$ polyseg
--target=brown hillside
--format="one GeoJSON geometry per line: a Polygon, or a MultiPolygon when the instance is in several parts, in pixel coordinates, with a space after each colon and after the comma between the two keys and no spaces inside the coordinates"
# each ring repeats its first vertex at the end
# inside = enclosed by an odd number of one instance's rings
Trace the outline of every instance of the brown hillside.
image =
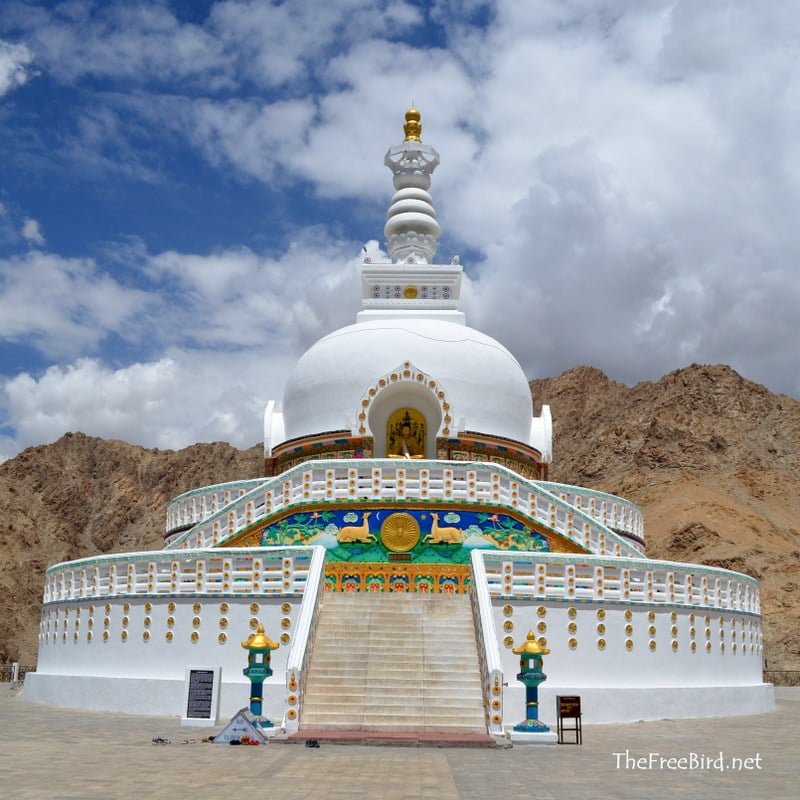
{"type": "MultiPolygon", "coordinates": [[[[630,387],[611,381],[598,370],[580,366],[559,376],[531,382],[534,400],[551,404],[555,424],[552,479],[595,487],[624,496],[644,506],[649,556],[710,564],[744,571],[761,579],[769,668],[798,668],[800,619],[800,403],[745,380],[727,366],[694,366],[671,373],[655,383],[645,382],[630,387]]],[[[54,444],[32,448],[0,466],[0,658],[33,663],[44,568],[51,564],[96,553],[161,547],[167,500],[185,490],[217,482],[257,476],[262,468],[260,447],[240,451],[221,443],[197,445],[178,451],[160,451],[69,433],[54,444]]]]}
{"type": "Polygon", "coordinates": [[[35,663],[36,639],[45,568],[51,564],[99,553],[153,549],[163,547],[166,503],[172,497],[189,489],[226,480],[255,477],[264,470],[261,447],[240,451],[225,443],[197,444],[179,451],[151,450],[121,442],[68,433],[53,444],[29,448],[15,458],[0,465],[0,661],[19,660],[23,663],[35,663]]]}
{"type": "Polygon", "coordinates": [[[767,657],[770,669],[800,669],[800,601],[800,403],[788,396],[771,394],[765,387],[749,382],[727,366],[691,366],[665,375],[659,382],[643,382],[631,387],[611,381],[597,369],[579,366],[556,377],[530,382],[536,404],[550,403],[554,419],[554,461],[550,479],[593,487],[629,498],[644,508],[647,547],[650,557],[707,564],[746,572],[761,580],[767,657]]]}

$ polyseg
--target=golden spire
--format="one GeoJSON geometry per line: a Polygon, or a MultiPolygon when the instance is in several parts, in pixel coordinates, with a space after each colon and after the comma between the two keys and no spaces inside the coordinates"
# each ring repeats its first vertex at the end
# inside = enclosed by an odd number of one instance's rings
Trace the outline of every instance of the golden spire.
{"type": "Polygon", "coordinates": [[[266,635],[263,624],[259,624],[256,632],[249,635],[247,640],[241,643],[243,648],[256,651],[275,650],[280,646],[273,641],[266,635]]]}
{"type": "Polygon", "coordinates": [[[533,631],[531,629],[528,633],[526,641],[521,645],[513,649],[512,652],[516,654],[529,657],[532,656],[549,654],[549,650],[538,642],[533,631]]]}
{"type": "Polygon", "coordinates": [[[404,141],[421,141],[421,133],[422,127],[420,122],[421,118],[420,112],[412,105],[405,114],[405,120],[404,129],[405,137],[404,141]]]}

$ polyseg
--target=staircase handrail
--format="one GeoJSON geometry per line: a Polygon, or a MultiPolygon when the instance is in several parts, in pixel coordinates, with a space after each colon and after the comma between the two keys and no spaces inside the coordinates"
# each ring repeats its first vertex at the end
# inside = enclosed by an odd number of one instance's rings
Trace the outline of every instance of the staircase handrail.
{"type": "Polygon", "coordinates": [[[471,555],[472,580],[470,586],[470,592],[479,648],[480,664],[482,675],[484,702],[489,732],[493,735],[503,735],[503,710],[502,703],[503,669],[496,632],[491,597],[489,592],[485,564],[480,550],[474,550],[471,555]]]}
{"type": "Polygon", "coordinates": [[[317,545],[311,548],[313,552],[307,575],[306,587],[304,592],[294,638],[287,661],[285,682],[286,687],[283,726],[284,730],[293,732],[298,730],[303,703],[308,663],[313,647],[320,607],[325,585],[324,570],[326,549],[317,545]]]}

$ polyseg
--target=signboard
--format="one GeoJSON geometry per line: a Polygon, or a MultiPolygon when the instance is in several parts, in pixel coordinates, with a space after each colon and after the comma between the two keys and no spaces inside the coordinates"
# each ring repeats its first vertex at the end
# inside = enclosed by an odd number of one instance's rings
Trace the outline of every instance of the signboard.
{"type": "MultiPolygon", "coordinates": [[[[227,744],[234,740],[241,741],[244,736],[252,740],[258,740],[261,744],[266,743],[264,730],[259,727],[256,719],[246,707],[238,711],[222,731],[214,737],[213,744],[227,744]]],[[[272,735],[275,733],[275,728],[268,729],[272,735]]]]}
{"type": "Polygon", "coordinates": [[[558,744],[564,744],[569,743],[582,744],[582,730],[581,707],[580,696],[557,696],[557,722],[558,744]],[[565,733],[575,733],[575,738],[574,742],[567,742],[565,739],[565,733]],[[564,727],[564,720],[566,719],[574,721],[574,725],[570,727],[564,727]]]}
{"type": "Polygon", "coordinates": [[[572,718],[581,716],[580,696],[557,696],[558,706],[558,716],[572,718]]]}
{"type": "Polygon", "coordinates": [[[183,705],[184,713],[180,724],[187,726],[213,726],[217,724],[219,699],[219,691],[221,668],[214,666],[194,666],[186,668],[183,705]]]}

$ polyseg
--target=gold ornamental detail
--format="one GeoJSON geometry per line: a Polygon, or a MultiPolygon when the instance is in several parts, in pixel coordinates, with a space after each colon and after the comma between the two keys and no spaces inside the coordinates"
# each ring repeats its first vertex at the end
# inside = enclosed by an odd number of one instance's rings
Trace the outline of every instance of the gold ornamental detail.
{"type": "Polygon", "coordinates": [[[405,114],[405,123],[403,127],[405,136],[404,141],[420,141],[422,128],[421,121],[421,113],[412,105],[405,114]]]}
{"type": "Polygon", "coordinates": [[[380,532],[382,543],[390,550],[396,552],[407,552],[414,548],[420,539],[420,526],[414,517],[406,513],[399,512],[391,514],[383,523],[380,532]]]}

